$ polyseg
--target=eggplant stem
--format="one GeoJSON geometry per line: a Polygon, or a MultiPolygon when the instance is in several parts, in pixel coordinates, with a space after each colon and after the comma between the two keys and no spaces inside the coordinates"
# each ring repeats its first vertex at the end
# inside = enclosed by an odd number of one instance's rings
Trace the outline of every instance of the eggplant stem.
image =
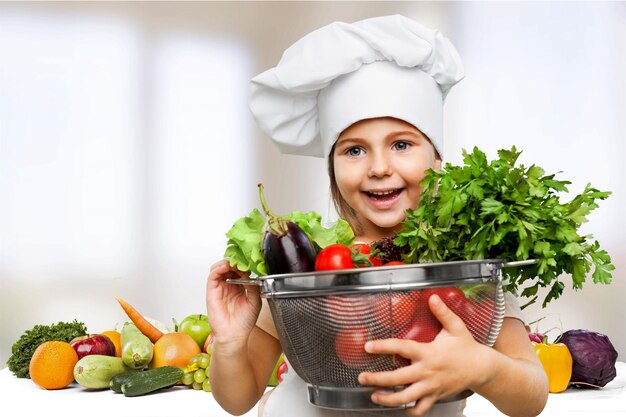
{"type": "Polygon", "coordinates": [[[274,213],[268,207],[265,199],[263,190],[264,188],[262,183],[258,183],[259,194],[262,207],[264,211],[267,216],[276,217],[274,213]]]}
{"type": "Polygon", "coordinates": [[[261,204],[264,211],[268,220],[268,228],[271,233],[278,237],[282,237],[288,233],[288,230],[286,222],[272,212],[267,205],[264,195],[262,183],[258,183],[259,193],[261,204]]]}

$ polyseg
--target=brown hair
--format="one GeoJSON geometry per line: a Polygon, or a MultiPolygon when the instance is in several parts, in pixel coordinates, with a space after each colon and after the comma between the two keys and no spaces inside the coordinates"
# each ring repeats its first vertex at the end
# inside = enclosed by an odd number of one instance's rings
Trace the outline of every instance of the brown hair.
{"type": "Polygon", "coordinates": [[[346,202],[341,193],[337,184],[334,168],[334,155],[335,145],[333,145],[328,158],[328,171],[330,182],[330,191],[333,204],[340,217],[347,221],[358,236],[362,231],[362,227],[357,217],[356,211],[346,202]]]}

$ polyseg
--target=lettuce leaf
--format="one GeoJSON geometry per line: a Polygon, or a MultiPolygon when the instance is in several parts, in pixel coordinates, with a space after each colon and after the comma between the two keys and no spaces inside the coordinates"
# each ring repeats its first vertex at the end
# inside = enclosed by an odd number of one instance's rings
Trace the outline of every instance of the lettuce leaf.
{"type": "MultiPolygon", "coordinates": [[[[256,207],[248,215],[237,220],[226,234],[228,239],[224,257],[228,259],[231,266],[235,267],[244,272],[249,272],[254,276],[263,276],[267,274],[263,253],[263,240],[266,228],[266,218],[256,207]]],[[[338,243],[349,245],[354,241],[354,232],[346,221],[342,219],[338,220],[334,225],[327,227],[322,226],[322,217],[314,212],[306,212],[294,211],[287,216],[282,216],[287,220],[294,222],[309,236],[317,252],[331,244],[338,243]]]]}
{"type": "Polygon", "coordinates": [[[341,219],[332,226],[327,228],[322,225],[322,217],[318,214],[314,212],[303,213],[299,211],[293,211],[287,218],[302,228],[312,241],[317,252],[331,244],[339,243],[349,245],[354,241],[354,232],[346,221],[341,219]]]}
{"type": "Polygon", "coordinates": [[[230,265],[236,267],[240,270],[245,272],[249,271],[256,275],[266,275],[265,263],[263,258],[262,249],[263,231],[266,220],[263,214],[255,207],[250,214],[237,220],[226,234],[228,239],[224,257],[230,260],[230,265]]]}

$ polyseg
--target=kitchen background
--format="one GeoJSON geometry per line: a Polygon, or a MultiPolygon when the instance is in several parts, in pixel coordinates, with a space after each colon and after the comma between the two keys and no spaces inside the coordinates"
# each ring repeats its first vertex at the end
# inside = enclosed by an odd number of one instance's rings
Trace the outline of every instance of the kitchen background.
{"type": "Polygon", "coordinates": [[[593,234],[610,253],[616,268],[611,286],[593,285],[589,276],[583,291],[572,292],[570,277],[562,277],[568,289],[544,311],[538,303],[525,310],[529,322],[544,317],[539,327],[584,328],[607,334],[624,360],[626,353],[626,308],[624,207],[626,203],[625,153],[626,109],[626,3],[622,2],[185,2],[35,2],[1,2],[0,7],[0,368],[8,360],[12,343],[34,325],[79,319],[94,333],[110,329],[126,318],[112,296],[120,295],[146,315],[170,324],[192,313],[204,313],[204,285],[211,264],[222,257],[226,241],[224,235],[235,220],[259,205],[256,184],[263,181],[269,203],[277,213],[315,210],[330,221],[336,216],[329,202],[325,161],[279,154],[255,126],[245,103],[249,78],[277,63],[283,50],[307,32],[336,20],[353,21],[373,16],[400,13],[441,30],[453,41],[466,65],[466,78],[449,94],[445,122],[445,160],[459,164],[462,150],[476,145],[495,158],[497,149],[517,145],[526,164],[534,163],[573,182],[570,191],[578,194],[588,182],[601,189],[615,192],[590,217],[584,231],[593,234]]]}

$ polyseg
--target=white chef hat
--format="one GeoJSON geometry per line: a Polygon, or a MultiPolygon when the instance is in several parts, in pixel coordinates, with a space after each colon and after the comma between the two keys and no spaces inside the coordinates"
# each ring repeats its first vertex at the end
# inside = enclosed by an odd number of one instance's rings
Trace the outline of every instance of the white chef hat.
{"type": "Polygon", "coordinates": [[[282,153],[327,157],[341,132],[357,121],[377,117],[394,117],[410,123],[427,135],[441,156],[443,149],[443,103],[450,88],[465,76],[462,62],[454,46],[438,31],[429,29],[404,16],[395,15],[367,19],[352,24],[335,22],[309,33],[286,50],[277,66],[258,75],[251,80],[250,87],[249,105],[259,127],[272,138],[282,153]]]}

